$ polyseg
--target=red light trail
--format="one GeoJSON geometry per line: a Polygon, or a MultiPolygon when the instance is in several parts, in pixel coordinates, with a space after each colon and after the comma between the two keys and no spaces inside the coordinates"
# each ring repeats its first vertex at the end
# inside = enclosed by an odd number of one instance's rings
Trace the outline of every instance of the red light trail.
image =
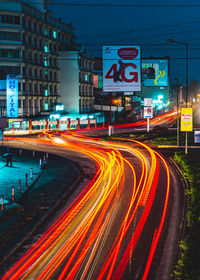
{"type": "MultiPolygon", "coordinates": [[[[38,279],[36,280],[49,279],[128,279],[127,274],[128,263],[132,261],[132,271],[134,271],[134,259],[137,258],[138,242],[147,235],[148,243],[146,249],[147,253],[143,260],[142,279],[147,279],[151,266],[162,232],[167,210],[170,188],[170,180],[169,169],[163,157],[148,146],[138,141],[118,138],[114,143],[82,135],[78,131],[58,133],[45,132],[37,139],[18,138],[26,142],[50,145],[80,153],[94,160],[96,164],[96,175],[72,203],[32,247],[10,269],[1,280],[38,279]],[[163,200],[159,202],[159,215],[156,221],[152,223],[152,233],[146,234],[146,227],[151,221],[151,217],[157,193],[161,190],[160,181],[162,181],[163,200]]],[[[174,117],[166,114],[156,122],[163,121],[171,122],[174,117]]]]}

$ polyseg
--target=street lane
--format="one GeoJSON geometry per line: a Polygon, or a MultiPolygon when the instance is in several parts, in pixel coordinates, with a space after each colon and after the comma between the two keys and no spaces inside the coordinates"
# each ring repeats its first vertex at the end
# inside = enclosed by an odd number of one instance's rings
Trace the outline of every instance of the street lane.
{"type": "Polygon", "coordinates": [[[6,274],[2,279],[56,279],[102,279],[137,279],[146,279],[157,247],[165,218],[169,192],[169,172],[166,163],[160,156],[147,146],[136,141],[129,144],[122,142],[108,142],[81,135],[77,132],[71,133],[67,132],[60,135],[53,133],[47,133],[41,136],[39,140],[21,139],[30,145],[34,141],[36,145],[44,145],[44,151],[46,145],[51,145],[54,150],[58,149],[59,151],[68,149],[74,152],[83,154],[95,160],[97,168],[95,176],[82,192],[42,237],[6,274]],[[155,198],[158,192],[162,193],[161,198],[155,198]],[[156,211],[151,210],[156,207],[156,211]]]}

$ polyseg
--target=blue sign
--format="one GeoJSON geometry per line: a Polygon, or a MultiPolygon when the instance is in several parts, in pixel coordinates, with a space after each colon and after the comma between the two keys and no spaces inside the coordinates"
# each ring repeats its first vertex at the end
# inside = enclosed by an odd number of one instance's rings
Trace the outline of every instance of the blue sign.
{"type": "Polygon", "coordinates": [[[153,59],[143,59],[142,62],[142,85],[145,86],[156,86],[160,87],[164,86],[168,86],[168,59],[155,59],[151,58],[153,59]]]}
{"type": "Polygon", "coordinates": [[[200,143],[200,131],[194,131],[194,142],[196,143],[200,143]]]}
{"type": "Polygon", "coordinates": [[[7,75],[7,84],[6,88],[7,94],[7,117],[10,118],[15,117],[13,118],[18,117],[18,78],[17,76],[7,75]]]}

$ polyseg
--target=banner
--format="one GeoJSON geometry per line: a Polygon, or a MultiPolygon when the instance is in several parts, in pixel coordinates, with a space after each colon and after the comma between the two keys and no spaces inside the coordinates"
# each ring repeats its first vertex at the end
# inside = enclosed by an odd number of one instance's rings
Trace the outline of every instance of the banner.
{"type": "Polygon", "coordinates": [[[103,92],[119,92],[141,91],[141,52],[139,46],[104,46],[103,49],[103,92]]]}
{"type": "Polygon", "coordinates": [[[193,131],[193,109],[191,108],[181,108],[181,131],[193,131]]]}
{"type": "Polygon", "coordinates": [[[7,75],[7,85],[6,89],[7,95],[7,117],[9,118],[14,117],[18,117],[18,78],[17,76],[7,75]]]}

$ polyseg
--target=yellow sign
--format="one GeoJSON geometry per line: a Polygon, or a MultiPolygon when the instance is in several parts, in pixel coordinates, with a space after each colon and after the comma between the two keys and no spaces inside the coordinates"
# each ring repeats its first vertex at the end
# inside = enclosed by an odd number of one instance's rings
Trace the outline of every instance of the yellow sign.
{"type": "Polygon", "coordinates": [[[193,109],[191,108],[182,108],[181,111],[181,131],[193,131],[193,109]]]}

